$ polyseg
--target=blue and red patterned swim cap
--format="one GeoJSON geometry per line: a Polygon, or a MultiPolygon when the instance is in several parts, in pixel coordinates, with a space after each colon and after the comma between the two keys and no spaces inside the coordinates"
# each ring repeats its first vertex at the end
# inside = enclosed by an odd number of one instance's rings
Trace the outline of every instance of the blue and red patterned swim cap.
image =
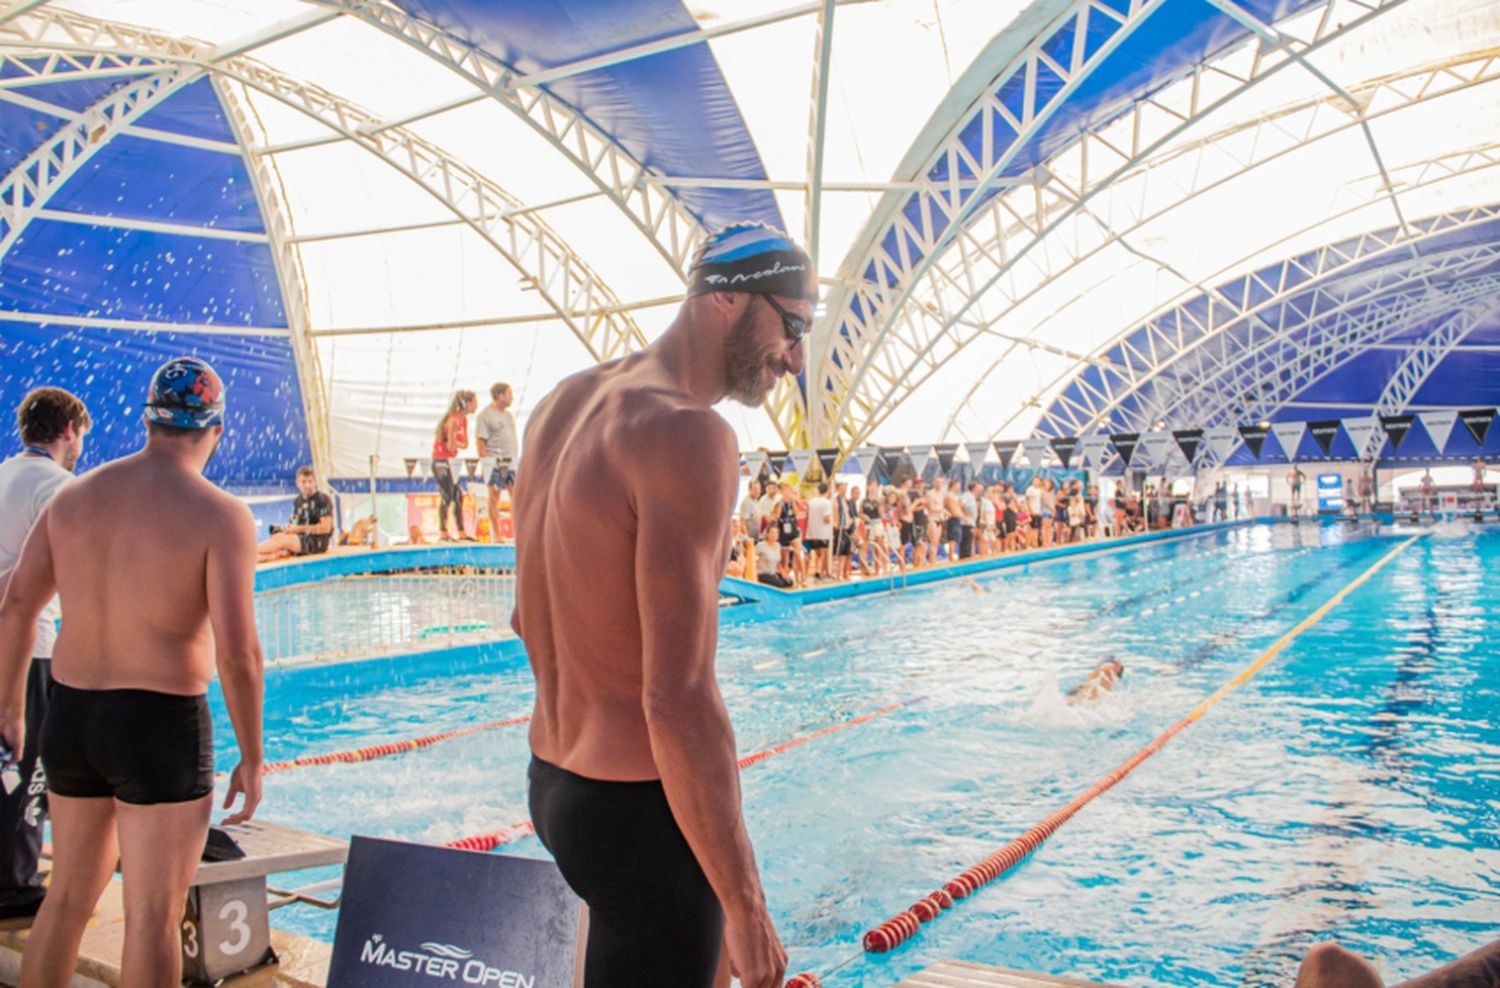
{"type": "Polygon", "coordinates": [[[145,413],[145,422],[181,429],[204,429],[222,425],[225,402],[225,387],[219,375],[202,359],[187,356],[172,359],[160,367],[151,379],[145,413]]]}

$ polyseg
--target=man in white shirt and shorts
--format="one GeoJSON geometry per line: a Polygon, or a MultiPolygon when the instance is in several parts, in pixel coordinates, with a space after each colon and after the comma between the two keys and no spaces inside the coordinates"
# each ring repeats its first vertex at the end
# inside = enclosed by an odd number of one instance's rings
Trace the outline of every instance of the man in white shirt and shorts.
{"type": "Polygon", "coordinates": [[[492,402],[479,412],[476,418],[476,450],[480,458],[494,457],[494,462],[487,476],[487,502],[486,507],[491,543],[499,542],[500,495],[502,489],[511,490],[514,485],[514,465],[518,450],[517,430],[513,413],[508,410],[513,402],[513,393],[510,384],[501,382],[491,386],[492,402]]]}

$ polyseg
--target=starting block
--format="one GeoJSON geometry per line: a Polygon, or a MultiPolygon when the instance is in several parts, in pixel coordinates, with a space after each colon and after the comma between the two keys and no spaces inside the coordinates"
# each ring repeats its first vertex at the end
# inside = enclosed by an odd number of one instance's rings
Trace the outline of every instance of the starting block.
{"type": "Polygon", "coordinates": [[[348,855],[348,843],[333,838],[253,820],[224,828],[246,854],[242,859],[201,863],[193,878],[181,927],[184,981],[197,985],[211,985],[227,977],[277,960],[270,944],[267,875],[343,863],[348,855]]]}

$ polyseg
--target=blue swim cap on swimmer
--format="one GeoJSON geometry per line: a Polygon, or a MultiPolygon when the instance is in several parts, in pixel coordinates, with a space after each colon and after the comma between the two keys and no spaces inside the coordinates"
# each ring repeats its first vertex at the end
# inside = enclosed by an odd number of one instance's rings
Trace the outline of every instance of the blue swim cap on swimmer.
{"type": "Polygon", "coordinates": [[[205,429],[222,425],[225,403],[225,388],[219,375],[203,360],[193,357],[179,357],[167,362],[156,371],[150,383],[144,417],[146,422],[181,429],[205,429]]]}
{"type": "Polygon", "coordinates": [[[732,291],[765,293],[817,302],[817,280],[812,261],[806,252],[782,232],[763,223],[742,223],[728,226],[709,236],[695,254],[689,269],[689,296],[715,291],[732,291]]]}

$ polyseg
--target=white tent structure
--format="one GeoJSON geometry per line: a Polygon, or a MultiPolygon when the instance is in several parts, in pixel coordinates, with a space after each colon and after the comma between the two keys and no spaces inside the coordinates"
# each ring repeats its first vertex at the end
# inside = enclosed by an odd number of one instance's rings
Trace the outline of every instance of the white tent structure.
{"type": "Polygon", "coordinates": [[[184,350],[205,354],[224,370],[233,404],[225,480],[242,488],[281,484],[309,458],[332,476],[403,475],[403,458],[424,456],[451,391],[511,381],[522,417],[562,376],[650,343],[675,313],[690,252],[705,231],[740,218],[775,223],[811,245],[826,287],[802,379],[777,391],[765,409],[723,408],[746,447],[809,448],[1016,439],[1382,414],[1500,403],[1500,97],[1500,5],[1484,0],[832,0],[817,3],[612,0],[503,5],[472,0],[3,0],[0,8],[0,385],[8,402],[38,382],[71,386],[102,411],[101,455],[133,442],[137,396],[158,360],[184,350]]]}

